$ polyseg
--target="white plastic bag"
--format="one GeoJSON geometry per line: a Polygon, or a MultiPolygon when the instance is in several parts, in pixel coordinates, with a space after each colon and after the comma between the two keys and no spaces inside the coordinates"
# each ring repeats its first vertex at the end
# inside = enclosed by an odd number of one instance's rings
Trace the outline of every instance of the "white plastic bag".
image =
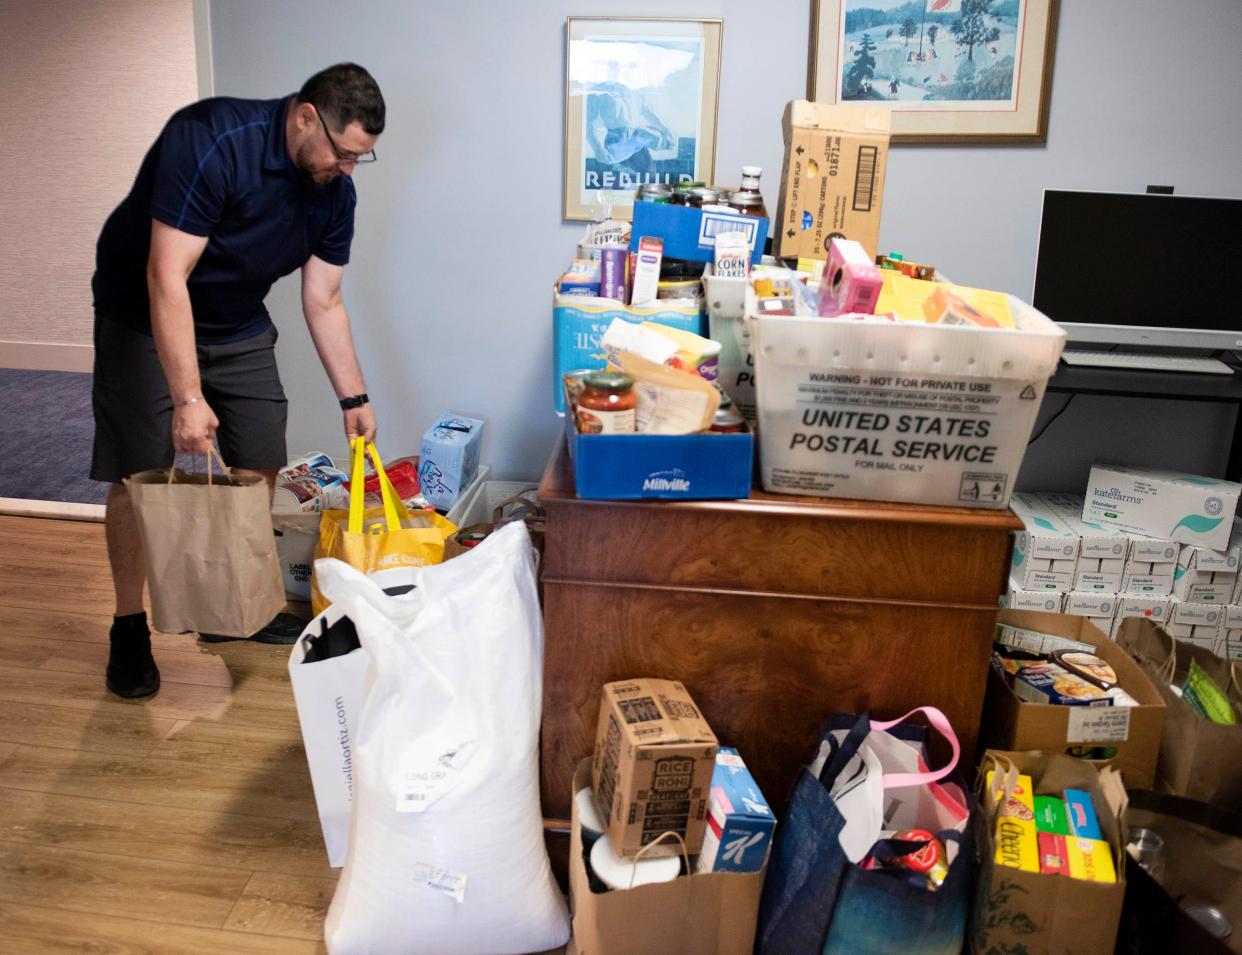
{"type": "Polygon", "coordinates": [[[318,632],[321,622],[334,623],[344,616],[340,609],[330,606],[310,623],[292,649],[288,667],[329,864],[333,869],[342,866],[346,858],[352,812],[353,786],[353,728],[361,709],[370,657],[361,647],[346,655],[305,663],[309,638],[318,632]]]}
{"type": "Polygon", "coordinates": [[[354,807],[348,856],[325,923],[325,939],[332,955],[498,955],[553,950],[568,941],[569,925],[564,901],[553,879],[544,845],[537,775],[537,745],[541,706],[542,629],[528,532],[522,522],[505,526],[468,553],[444,564],[401,569],[415,588],[406,595],[387,596],[378,583],[338,560],[318,560],[315,571],[324,595],[353,621],[372,662],[354,741],[354,807]]]}

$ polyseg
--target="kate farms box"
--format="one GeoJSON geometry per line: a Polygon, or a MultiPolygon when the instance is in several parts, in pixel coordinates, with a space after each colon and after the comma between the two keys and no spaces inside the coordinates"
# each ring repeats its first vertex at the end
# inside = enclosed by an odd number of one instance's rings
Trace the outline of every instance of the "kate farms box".
{"type": "MultiPolygon", "coordinates": [[[[630,857],[669,830],[680,834],[690,855],[699,853],[703,844],[707,808],[718,746],[715,735],[681,682],[646,678],[609,683],[604,685],[592,769],[592,784],[600,810],[607,813],[606,826],[609,842],[618,856],[630,857]]],[[[648,856],[681,855],[681,847],[672,839],[653,847],[648,856]]]]}

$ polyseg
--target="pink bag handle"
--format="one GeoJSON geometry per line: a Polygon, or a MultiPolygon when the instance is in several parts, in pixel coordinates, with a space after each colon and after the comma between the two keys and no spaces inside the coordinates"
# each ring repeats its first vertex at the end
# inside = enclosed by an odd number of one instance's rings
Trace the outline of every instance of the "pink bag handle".
{"type": "Polygon", "coordinates": [[[951,759],[947,765],[938,770],[921,773],[905,773],[885,774],[882,783],[884,789],[890,789],[924,785],[940,781],[949,775],[958,765],[960,754],[960,743],[948,719],[939,709],[932,707],[918,707],[897,719],[889,721],[871,721],[871,729],[884,731],[904,722],[916,713],[922,713],[926,716],[931,727],[949,742],[952,752],[951,759]]]}

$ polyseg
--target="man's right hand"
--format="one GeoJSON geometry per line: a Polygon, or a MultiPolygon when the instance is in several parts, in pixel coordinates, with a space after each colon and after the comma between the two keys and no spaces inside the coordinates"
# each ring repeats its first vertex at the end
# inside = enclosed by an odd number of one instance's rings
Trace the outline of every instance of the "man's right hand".
{"type": "Polygon", "coordinates": [[[174,411],[172,426],[172,436],[175,449],[177,453],[207,454],[216,430],[219,424],[218,419],[205,400],[201,399],[176,407],[174,411]]]}

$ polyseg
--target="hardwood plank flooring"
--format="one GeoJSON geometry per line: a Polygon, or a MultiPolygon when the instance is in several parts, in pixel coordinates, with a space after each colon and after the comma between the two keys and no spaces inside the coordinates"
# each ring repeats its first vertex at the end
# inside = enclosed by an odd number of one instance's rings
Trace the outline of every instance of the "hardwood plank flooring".
{"type": "Polygon", "coordinates": [[[108,693],[103,682],[113,604],[101,524],[0,516],[0,920],[0,954],[33,955],[91,952],[145,955],[320,955],[322,925],[339,873],[328,868],[288,676],[288,648],[238,642],[204,645],[191,634],[151,634],[162,682],[156,697],[128,702],[108,693]]]}
{"type": "MultiPolygon", "coordinates": [[[[111,604],[106,610],[95,613],[83,613],[65,609],[39,608],[13,608],[0,603],[0,628],[6,636],[30,639],[43,639],[64,642],[84,642],[108,645],[111,622],[111,604]]],[[[157,649],[191,649],[196,647],[196,637],[191,634],[168,634],[152,631],[152,646],[157,649]]],[[[106,567],[99,572],[107,574],[106,567]]]]}
{"type": "Polygon", "coordinates": [[[250,880],[225,924],[225,928],[264,934],[299,937],[312,940],[322,937],[323,915],[332,898],[335,881],[330,879],[295,877],[258,871],[250,880]]]}
{"type": "Polygon", "coordinates": [[[250,955],[323,953],[322,923],[338,874],[327,865],[287,672],[288,648],[237,643],[203,645],[191,634],[152,634],[163,685],[155,698],[124,702],[103,687],[113,600],[101,524],[0,516],[0,807],[0,952],[27,955],[91,951],[157,955],[250,955]]]}
{"type": "Polygon", "coordinates": [[[39,953],[43,955],[80,955],[84,952],[105,952],[120,955],[227,955],[319,955],[327,952],[323,943],[255,935],[244,932],[175,926],[164,922],[144,921],[107,914],[74,912],[31,904],[16,905],[0,903],[0,950],[13,953],[39,953]]]}

